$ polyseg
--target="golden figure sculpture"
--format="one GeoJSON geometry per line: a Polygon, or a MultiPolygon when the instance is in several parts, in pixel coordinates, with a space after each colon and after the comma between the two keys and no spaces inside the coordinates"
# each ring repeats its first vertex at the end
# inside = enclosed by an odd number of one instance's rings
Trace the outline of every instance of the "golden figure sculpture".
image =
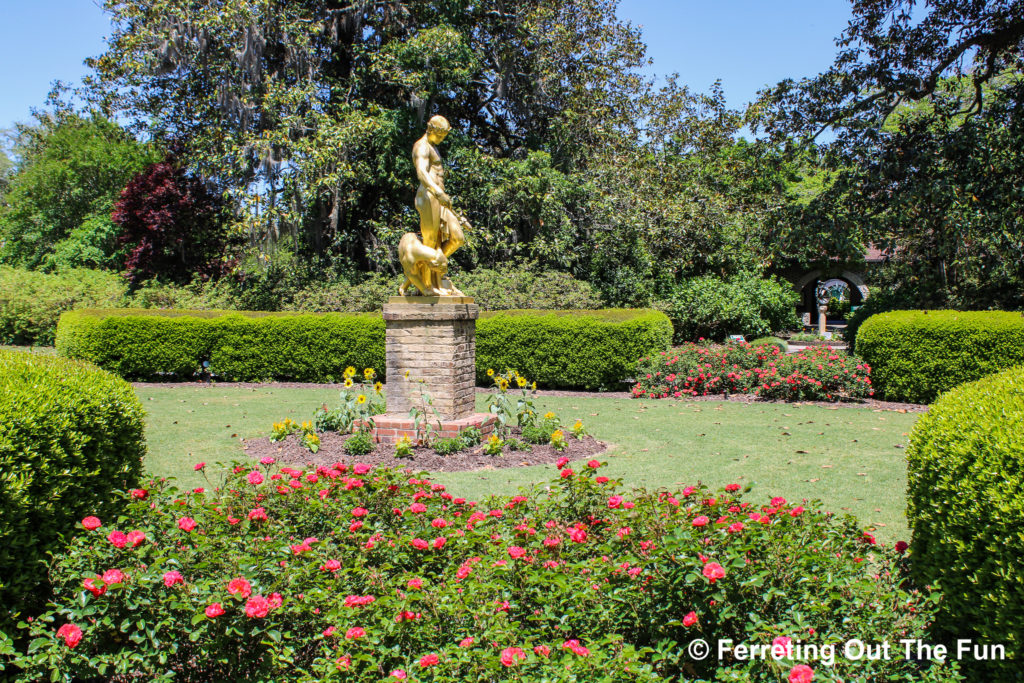
{"type": "MultiPolygon", "coordinates": [[[[470,227],[467,221],[453,212],[451,199],[444,189],[442,160],[437,147],[450,132],[450,124],[443,116],[434,116],[428,121],[426,133],[414,145],[412,151],[413,163],[420,183],[415,198],[415,206],[420,216],[420,237],[421,247],[440,251],[444,258],[445,270],[422,265],[410,270],[404,259],[402,263],[408,280],[400,290],[404,297],[404,291],[410,283],[416,286],[424,296],[464,296],[461,292],[445,279],[447,259],[465,242],[464,230],[470,227]],[[423,286],[410,276],[411,270],[420,277],[423,286]]],[[[409,233],[401,239],[407,245],[406,254],[413,254],[412,244],[407,238],[416,236],[409,233]]],[[[435,259],[421,258],[419,262],[423,264],[428,261],[439,262],[435,259]]],[[[428,253],[419,248],[418,255],[426,257],[428,253]]],[[[400,243],[400,260],[402,255],[402,248],[400,243]]]]}
{"type": "Polygon", "coordinates": [[[413,232],[403,234],[398,246],[398,254],[406,279],[399,289],[399,296],[407,296],[407,291],[410,285],[414,286],[425,296],[442,296],[439,289],[430,284],[434,276],[442,283],[447,272],[447,258],[442,250],[428,247],[413,232]]]}

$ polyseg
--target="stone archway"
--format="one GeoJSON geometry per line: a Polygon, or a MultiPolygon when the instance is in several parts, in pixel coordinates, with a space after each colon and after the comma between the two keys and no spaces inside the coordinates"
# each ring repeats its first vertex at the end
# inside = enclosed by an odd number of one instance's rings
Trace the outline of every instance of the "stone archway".
{"type": "Polygon", "coordinates": [[[839,279],[844,281],[850,286],[851,300],[852,305],[857,306],[870,296],[870,291],[865,282],[861,273],[847,270],[829,273],[821,269],[816,269],[803,274],[794,284],[794,288],[801,296],[799,312],[805,316],[809,315],[811,320],[816,319],[817,305],[815,299],[815,284],[819,281],[825,279],[839,279]]]}

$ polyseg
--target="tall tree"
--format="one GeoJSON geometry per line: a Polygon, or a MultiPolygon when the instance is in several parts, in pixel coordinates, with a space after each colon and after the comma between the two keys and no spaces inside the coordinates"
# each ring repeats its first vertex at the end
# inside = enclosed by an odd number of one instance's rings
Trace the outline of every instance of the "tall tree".
{"type": "Polygon", "coordinates": [[[113,203],[129,179],[157,158],[151,147],[140,143],[115,123],[101,116],[83,117],[59,110],[56,114],[39,113],[36,125],[19,125],[13,147],[17,163],[0,206],[0,261],[29,268],[71,266],[116,267],[116,230],[110,218],[113,203]]]}
{"type": "Polygon", "coordinates": [[[851,24],[839,40],[840,51],[831,70],[800,82],[786,81],[764,92],[752,115],[780,145],[809,140],[830,129],[835,139],[820,147],[822,164],[834,173],[828,186],[804,208],[802,229],[809,238],[841,240],[846,236],[882,247],[891,258],[884,276],[890,289],[901,290],[901,300],[920,304],[974,308],[1024,305],[1024,215],[1019,191],[1024,177],[1024,0],[951,0],[916,3],[911,0],[855,0],[851,24]]]}

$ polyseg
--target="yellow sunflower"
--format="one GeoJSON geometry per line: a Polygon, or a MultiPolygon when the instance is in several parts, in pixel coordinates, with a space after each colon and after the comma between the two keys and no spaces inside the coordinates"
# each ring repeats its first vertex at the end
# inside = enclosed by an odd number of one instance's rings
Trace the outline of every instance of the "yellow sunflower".
{"type": "Polygon", "coordinates": [[[343,386],[346,388],[351,388],[353,385],[353,381],[350,377],[346,377],[344,381],[343,386]]]}
{"type": "Polygon", "coordinates": [[[488,377],[493,377],[494,373],[494,370],[492,369],[488,369],[486,373],[488,377]]]}
{"type": "Polygon", "coordinates": [[[381,393],[383,388],[383,384],[379,381],[374,384],[374,389],[376,393],[381,393]]]}
{"type": "Polygon", "coordinates": [[[357,396],[357,403],[361,405],[366,403],[367,398],[365,395],[361,394],[357,396]]]}
{"type": "Polygon", "coordinates": [[[365,379],[369,380],[374,378],[373,377],[375,376],[375,372],[373,368],[368,368],[364,369],[364,375],[365,379]]]}
{"type": "Polygon", "coordinates": [[[345,377],[353,377],[356,373],[356,369],[352,366],[350,366],[345,369],[344,374],[345,377]]]}

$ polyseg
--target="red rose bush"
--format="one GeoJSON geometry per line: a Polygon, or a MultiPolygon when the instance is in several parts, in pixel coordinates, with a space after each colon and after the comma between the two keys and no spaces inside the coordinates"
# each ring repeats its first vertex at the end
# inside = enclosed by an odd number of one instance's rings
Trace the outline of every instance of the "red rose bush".
{"type": "Polygon", "coordinates": [[[683,398],[727,393],[746,394],[763,398],[797,401],[813,400],[826,401],[853,400],[870,397],[874,394],[870,377],[871,367],[856,357],[830,347],[816,347],[792,354],[783,353],[774,345],[753,345],[743,342],[724,346],[689,343],[677,348],[643,357],[637,363],[637,382],[631,391],[634,398],[683,398]]]}
{"type": "Polygon", "coordinates": [[[849,518],[839,518],[784,499],[747,500],[737,485],[716,491],[693,485],[676,492],[626,490],[592,461],[520,495],[475,503],[452,495],[442,486],[397,470],[340,466],[302,470],[250,464],[233,466],[221,488],[180,492],[165,482],[152,482],[141,495],[125,493],[120,517],[86,517],[69,547],[50,567],[55,596],[46,612],[23,625],[17,639],[24,644],[8,672],[22,680],[155,680],[436,681],[523,681],[801,680],[957,680],[951,663],[841,660],[817,677],[818,662],[689,658],[689,641],[731,638],[736,643],[841,643],[856,637],[868,642],[925,636],[932,600],[904,588],[903,559],[896,550],[880,547],[849,518]]]}

